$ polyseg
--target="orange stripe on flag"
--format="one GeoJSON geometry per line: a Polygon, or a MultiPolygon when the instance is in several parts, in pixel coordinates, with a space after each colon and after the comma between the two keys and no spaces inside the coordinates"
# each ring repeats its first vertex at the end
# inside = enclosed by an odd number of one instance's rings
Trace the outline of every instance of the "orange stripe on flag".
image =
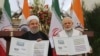
{"type": "Polygon", "coordinates": [[[22,10],[24,17],[25,15],[26,20],[27,18],[30,14],[28,3],[28,0],[24,0],[23,8],[23,12],[22,10]]]}
{"type": "Polygon", "coordinates": [[[73,3],[71,9],[74,10],[75,14],[76,12],[76,15],[78,18],[83,27],[84,27],[84,21],[82,9],[81,5],[80,0],[73,0],[73,3]]]}

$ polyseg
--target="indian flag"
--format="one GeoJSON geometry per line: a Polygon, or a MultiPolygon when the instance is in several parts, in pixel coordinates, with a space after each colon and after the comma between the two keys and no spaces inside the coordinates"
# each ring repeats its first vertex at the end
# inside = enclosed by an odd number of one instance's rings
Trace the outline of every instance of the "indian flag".
{"type": "Polygon", "coordinates": [[[25,18],[26,20],[30,14],[28,3],[28,0],[24,0],[23,8],[22,12],[25,18]]]}
{"type": "Polygon", "coordinates": [[[71,15],[74,22],[74,27],[76,28],[81,27],[79,28],[84,28],[84,20],[83,13],[82,9],[81,2],[80,0],[73,0],[71,10],[71,15]]]}
{"type": "Polygon", "coordinates": [[[30,17],[30,12],[28,2],[28,0],[24,0],[22,12],[22,15],[18,18],[21,19],[20,25],[19,26],[21,31],[27,31],[28,29],[26,20],[28,17],[29,15],[30,17]]]}

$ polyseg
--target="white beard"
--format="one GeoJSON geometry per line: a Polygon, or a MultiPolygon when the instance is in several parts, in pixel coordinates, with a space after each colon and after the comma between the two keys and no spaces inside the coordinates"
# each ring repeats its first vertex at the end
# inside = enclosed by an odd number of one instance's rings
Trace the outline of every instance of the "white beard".
{"type": "Polygon", "coordinates": [[[38,32],[39,32],[39,28],[35,29],[31,29],[30,31],[34,34],[38,32]]]}
{"type": "Polygon", "coordinates": [[[72,27],[68,28],[63,28],[67,31],[73,30],[72,29],[72,27]]]}

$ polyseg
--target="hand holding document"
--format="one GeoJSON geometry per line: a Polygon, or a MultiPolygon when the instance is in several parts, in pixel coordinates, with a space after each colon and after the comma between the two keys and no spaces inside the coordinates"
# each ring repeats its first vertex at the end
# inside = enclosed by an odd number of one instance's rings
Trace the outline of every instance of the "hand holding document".
{"type": "Polygon", "coordinates": [[[12,37],[11,39],[11,43],[10,48],[9,55],[14,56],[47,56],[48,54],[49,40],[44,40],[37,42],[38,41],[33,41],[21,39],[12,37]]]}
{"type": "Polygon", "coordinates": [[[70,55],[75,55],[79,54],[88,53],[90,50],[90,46],[88,40],[87,35],[81,35],[81,36],[67,37],[52,37],[54,38],[54,42],[57,55],[67,55],[65,54],[70,55]]]}

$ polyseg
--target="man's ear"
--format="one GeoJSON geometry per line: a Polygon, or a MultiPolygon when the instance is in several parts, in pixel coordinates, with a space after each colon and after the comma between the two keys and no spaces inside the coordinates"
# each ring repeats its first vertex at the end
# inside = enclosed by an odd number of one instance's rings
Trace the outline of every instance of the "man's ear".
{"type": "Polygon", "coordinates": [[[40,22],[39,24],[38,24],[40,28],[41,26],[40,22]]]}
{"type": "Polygon", "coordinates": [[[41,26],[40,22],[39,25],[40,26],[41,26]]]}
{"type": "Polygon", "coordinates": [[[74,24],[72,21],[72,26],[74,24]]]}

